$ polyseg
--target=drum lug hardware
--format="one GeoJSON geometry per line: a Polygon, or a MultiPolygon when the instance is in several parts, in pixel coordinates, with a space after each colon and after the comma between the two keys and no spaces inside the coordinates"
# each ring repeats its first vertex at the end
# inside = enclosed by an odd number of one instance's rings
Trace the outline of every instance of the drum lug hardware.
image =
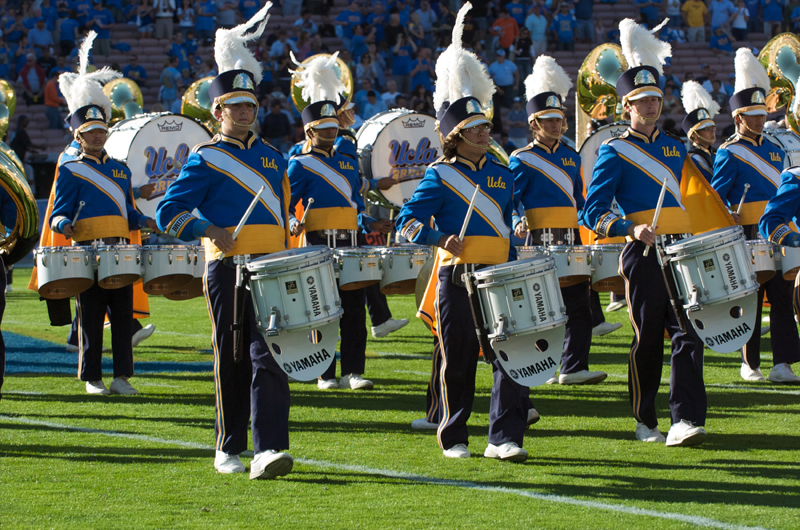
{"type": "Polygon", "coordinates": [[[360,272],[363,271],[363,259],[360,259],[359,264],[359,270],[360,272]]]}
{"type": "Polygon", "coordinates": [[[330,306],[326,304],[326,305],[323,306],[323,308],[326,312],[329,311],[330,311],[330,306]]]}
{"type": "Polygon", "coordinates": [[[117,253],[115,253],[115,259],[117,266],[119,263],[119,254],[117,253]]]}
{"type": "Polygon", "coordinates": [[[504,314],[500,314],[499,319],[499,323],[497,331],[495,335],[494,340],[498,342],[504,341],[508,339],[506,331],[506,326],[508,321],[506,316],[504,314]]]}
{"type": "MultiPolygon", "coordinates": [[[[267,336],[276,336],[280,334],[280,329],[277,325],[277,323],[280,319],[280,312],[277,308],[273,306],[270,313],[269,318],[269,322],[265,332],[267,336]]],[[[288,315],[287,318],[288,321],[288,315]]]]}
{"type": "Polygon", "coordinates": [[[173,259],[173,258],[171,251],[168,255],[169,260],[169,264],[172,265],[173,259]]]}
{"type": "Polygon", "coordinates": [[[702,308],[702,304],[699,303],[698,298],[698,292],[696,288],[694,288],[691,293],[691,297],[689,303],[689,311],[696,311],[702,308]]]}

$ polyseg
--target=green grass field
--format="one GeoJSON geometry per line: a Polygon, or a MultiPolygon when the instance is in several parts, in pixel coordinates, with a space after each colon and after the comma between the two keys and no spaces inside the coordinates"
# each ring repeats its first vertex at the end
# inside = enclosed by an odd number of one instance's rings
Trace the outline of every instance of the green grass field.
{"type": "MultiPolygon", "coordinates": [[[[143,393],[137,396],[88,396],[75,376],[15,375],[6,378],[0,403],[0,527],[7,528],[477,528],[686,528],[700,526],[728,529],[757,527],[794,529],[800,527],[799,389],[740,381],[738,356],[706,352],[705,375],[709,395],[708,442],[692,449],[634,442],[626,387],[627,355],[632,335],[625,311],[606,315],[610,321],[627,322],[621,331],[594,341],[591,366],[611,374],[603,385],[579,387],[544,386],[533,389],[532,398],[543,419],[529,430],[524,444],[531,456],[525,464],[511,464],[481,458],[487,443],[491,372],[487,365],[479,366],[475,410],[470,420],[471,460],[444,459],[432,431],[412,431],[410,421],[423,415],[432,337],[418,320],[387,339],[369,340],[366,376],[377,383],[373,392],[319,391],[314,384],[292,383],[291,449],[296,465],[288,477],[272,481],[250,481],[247,475],[218,475],[213,468],[213,389],[211,373],[162,373],[136,376],[130,381],[143,393]]],[[[211,361],[209,323],[204,301],[173,302],[151,297],[151,313],[158,332],[134,351],[136,361],[211,361]]],[[[29,270],[18,269],[4,318],[3,330],[64,344],[68,329],[49,327],[44,303],[26,289],[29,270]]],[[[391,297],[390,304],[395,316],[413,318],[413,297],[391,297]]],[[[664,433],[669,424],[666,383],[658,399],[664,433]]],[[[764,373],[771,367],[769,339],[763,340],[764,373]]]]}

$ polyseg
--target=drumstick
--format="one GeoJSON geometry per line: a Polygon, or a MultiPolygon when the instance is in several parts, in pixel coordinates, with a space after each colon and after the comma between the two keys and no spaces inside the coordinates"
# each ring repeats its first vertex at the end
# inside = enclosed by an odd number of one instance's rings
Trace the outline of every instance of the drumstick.
{"type": "MultiPolygon", "coordinates": [[[[657,224],[658,220],[665,196],[668,180],[668,176],[664,181],[661,192],[659,197],[654,215],[653,221],[651,226],[655,229],[657,224]]],[[[644,258],[648,256],[650,247],[647,245],[643,253],[644,258]]]]}
{"type": "Polygon", "coordinates": [[[746,194],[750,186],[748,183],[744,183],[744,191],[737,209],[736,214],[740,214],[740,212],[743,206],[746,194]]]}
{"type": "Polygon", "coordinates": [[[85,205],[85,201],[79,201],[79,206],[75,215],[71,223],[73,227],[74,228],[79,216],[82,209],[85,205]]]}
{"type": "MultiPolygon", "coordinates": [[[[471,200],[459,235],[459,241],[463,241],[470,219],[474,209],[474,205],[478,194],[480,190],[480,185],[477,185],[471,200]]],[[[449,265],[452,265],[456,258],[457,257],[453,256],[450,261],[449,265]]]]}
{"type": "MultiPolygon", "coordinates": [[[[248,207],[246,211],[238,224],[233,232],[232,236],[235,241],[258,202],[262,194],[266,187],[262,185],[260,189],[248,207]]],[[[222,253],[220,259],[224,258],[226,253],[222,253]]]]}
{"type": "Polygon", "coordinates": [[[314,199],[313,198],[309,198],[302,218],[300,222],[300,224],[304,224],[305,221],[312,204],[314,203],[314,199]]]}
{"type": "MultiPolygon", "coordinates": [[[[392,246],[391,239],[392,234],[392,230],[390,229],[389,233],[387,235],[387,247],[388,247],[392,246]]],[[[393,222],[394,211],[395,213],[394,209],[390,209],[390,213],[389,220],[393,222]]]]}

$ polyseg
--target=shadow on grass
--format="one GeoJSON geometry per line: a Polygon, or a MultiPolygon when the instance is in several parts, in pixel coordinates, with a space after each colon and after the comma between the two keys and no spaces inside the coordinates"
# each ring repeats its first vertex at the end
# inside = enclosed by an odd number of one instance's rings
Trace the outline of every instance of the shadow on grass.
{"type": "Polygon", "coordinates": [[[57,459],[78,462],[98,462],[118,464],[155,464],[184,463],[188,458],[206,459],[213,455],[213,450],[182,448],[154,448],[139,449],[132,447],[121,447],[94,445],[90,447],[73,445],[16,444],[8,446],[0,444],[0,457],[23,458],[29,457],[38,458],[45,454],[48,459],[57,459]]]}

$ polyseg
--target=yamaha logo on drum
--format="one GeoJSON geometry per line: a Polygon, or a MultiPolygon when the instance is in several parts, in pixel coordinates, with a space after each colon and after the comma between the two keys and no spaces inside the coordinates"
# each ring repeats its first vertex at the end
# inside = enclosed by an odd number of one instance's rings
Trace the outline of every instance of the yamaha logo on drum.
{"type": "Polygon", "coordinates": [[[157,125],[161,133],[162,132],[180,132],[182,129],[183,123],[179,123],[174,120],[170,121],[166,121],[157,125]]]}
{"type": "Polygon", "coordinates": [[[411,118],[401,122],[404,128],[423,128],[425,124],[426,120],[424,120],[417,118],[411,118]]]}
{"type": "Polygon", "coordinates": [[[314,279],[313,276],[309,276],[306,281],[307,281],[308,284],[311,285],[314,283],[314,279]]]}
{"type": "Polygon", "coordinates": [[[518,373],[517,371],[512,369],[509,373],[513,379],[518,379],[519,377],[518,373]]]}
{"type": "Polygon", "coordinates": [[[291,366],[287,363],[283,363],[283,366],[284,370],[287,374],[291,374],[293,370],[292,370],[291,366]]]}
{"type": "Polygon", "coordinates": [[[532,287],[533,289],[533,290],[538,292],[540,289],[540,284],[536,283],[534,283],[532,287]]]}

